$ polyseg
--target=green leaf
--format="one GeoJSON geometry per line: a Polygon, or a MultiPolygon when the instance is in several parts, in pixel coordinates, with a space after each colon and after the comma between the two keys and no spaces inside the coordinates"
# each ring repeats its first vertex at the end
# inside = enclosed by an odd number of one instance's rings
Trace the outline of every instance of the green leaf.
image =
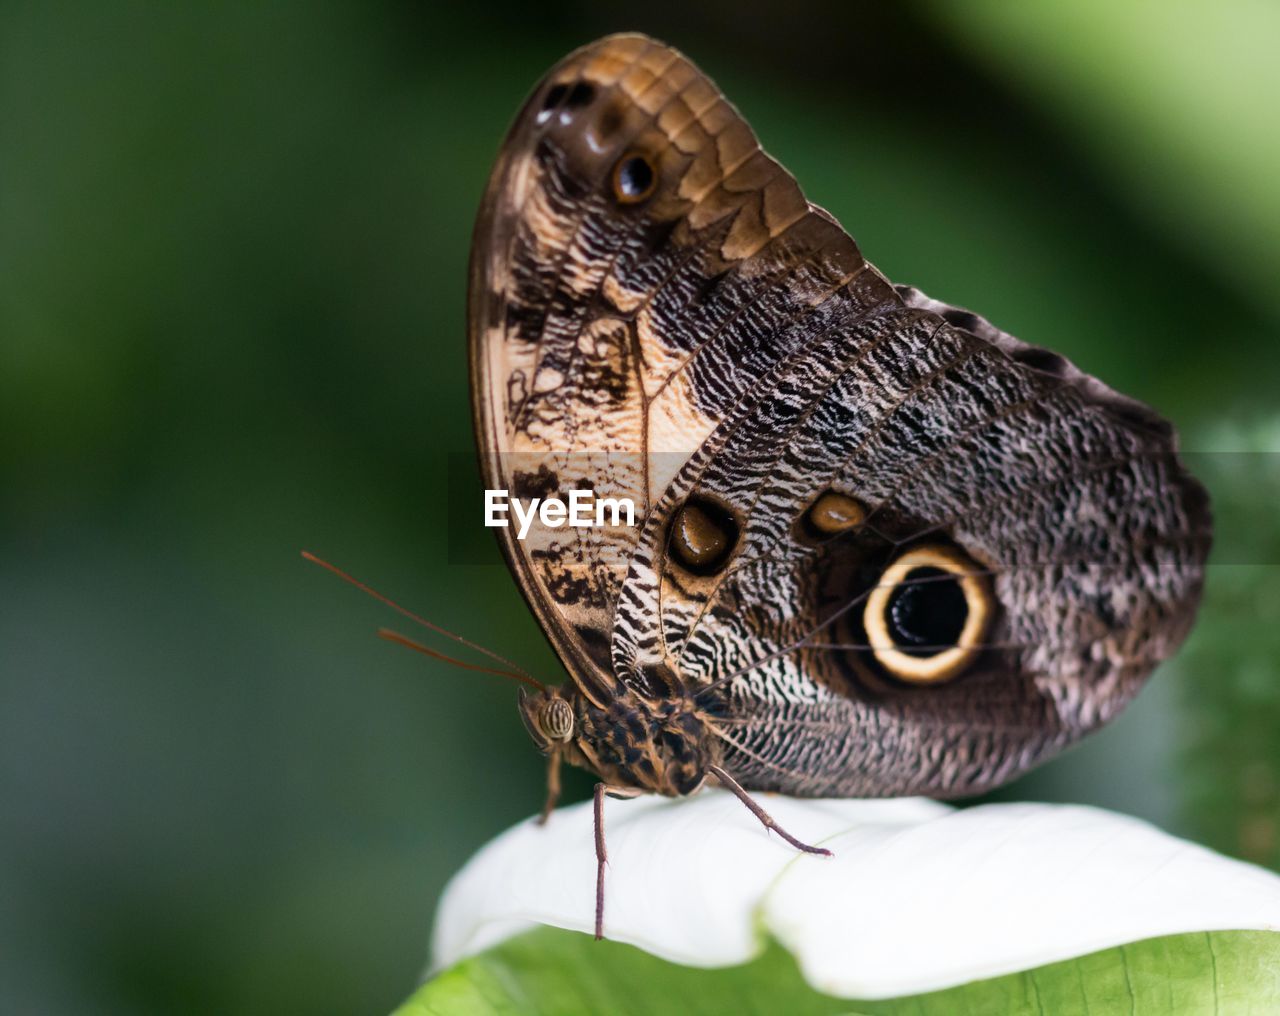
{"type": "Polygon", "coordinates": [[[725,1013],[862,1014],[877,1016],[1046,1012],[1139,1013],[1271,1013],[1280,1010],[1280,934],[1275,932],[1225,931],[1167,936],[1109,949],[1024,972],[903,998],[866,1001],[841,1000],[817,992],[805,982],[790,955],[774,942],[754,961],[730,968],[700,969],[669,963],[634,947],[557,929],[539,928],[464,961],[423,985],[394,1016],[455,1016],[472,1013],[636,1014],[672,1011],[693,1014],[725,1013]]]}

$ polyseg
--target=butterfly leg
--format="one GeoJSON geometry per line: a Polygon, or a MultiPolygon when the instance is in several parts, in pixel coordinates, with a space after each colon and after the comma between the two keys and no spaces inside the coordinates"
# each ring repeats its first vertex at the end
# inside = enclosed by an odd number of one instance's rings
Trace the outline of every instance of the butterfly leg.
{"type": "Polygon", "coordinates": [[[734,793],[738,798],[767,829],[777,832],[787,843],[802,851],[825,856],[832,856],[831,850],[806,844],[796,838],[780,827],[770,815],[726,772],[718,766],[712,764],[708,770],[724,787],[734,793]]]}
{"type": "Polygon", "coordinates": [[[594,937],[598,940],[603,939],[604,889],[604,877],[608,858],[605,841],[604,820],[604,800],[606,796],[625,799],[637,796],[641,792],[635,789],[624,787],[614,787],[600,781],[594,788],[594,836],[597,865],[594,937]]]}
{"type": "Polygon", "coordinates": [[[607,856],[604,831],[604,801],[607,785],[602,782],[596,784],[594,791],[594,830],[595,850],[597,863],[594,938],[600,941],[603,937],[604,889],[604,879],[607,856]]]}
{"type": "Polygon", "coordinates": [[[547,796],[538,821],[538,825],[545,825],[558,802],[561,793],[560,772],[561,753],[553,749],[548,757],[547,796]]]}

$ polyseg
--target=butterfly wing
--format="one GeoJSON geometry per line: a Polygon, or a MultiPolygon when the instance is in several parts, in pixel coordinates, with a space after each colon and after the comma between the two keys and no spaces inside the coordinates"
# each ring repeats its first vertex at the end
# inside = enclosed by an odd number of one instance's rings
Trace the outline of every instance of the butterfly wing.
{"type": "Polygon", "coordinates": [[[1172,431],[1163,420],[1043,350],[1024,345],[977,318],[903,289],[901,306],[820,336],[738,408],[687,463],[649,519],[635,558],[615,636],[617,672],[641,675],[661,657],[693,686],[709,687],[728,769],[747,787],[811,795],[962,794],[998,785],[1113,717],[1190,629],[1211,534],[1207,498],[1177,459],[1172,431]],[[964,663],[948,680],[910,680],[880,659],[886,627],[874,630],[868,614],[895,561],[938,548],[958,556],[990,602],[990,618],[964,663]],[[713,504],[738,532],[733,550],[713,574],[697,574],[684,560],[681,516],[689,504],[713,504]],[[858,505],[861,521],[837,533],[813,525],[814,511],[833,490],[858,505]],[[658,618],[656,641],[630,637],[658,618]]]}
{"type": "MultiPolygon", "coordinates": [[[[631,498],[643,520],[679,469],[724,419],[726,409],[801,336],[785,326],[798,313],[836,311],[827,294],[844,287],[840,312],[850,316],[896,298],[888,284],[863,261],[853,241],[825,214],[807,205],[794,180],[761,152],[754,135],[711,82],[678,53],[641,35],[604,38],[568,57],[539,84],[515,120],[491,177],[473,240],[469,306],[473,401],[485,485],[525,498],[592,488],[599,498],[631,498]],[[618,172],[633,154],[652,177],[652,193],[637,201],[618,189],[638,182],[618,172]]],[[[598,687],[612,681],[611,634],[640,529],[616,527],[546,529],[538,525],[521,541],[512,528],[499,530],[507,558],[541,624],[575,678],[598,687]]]]}
{"type": "Polygon", "coordinates": [[[965,793],[998,783],[1113,716],[1187,631],[1198,598],[1210,524],[1203,491],[1181,470],[1169,425],[1051,354],[1024,345],[973,316],[889,285],[830,216],[810,204],[714,86],[675,51],[637,35],[606,38],[568,57],[538,86],[510,132],[484,202],[472,254],[471,339],[475,402],[486,484],[526,496],[580,487],[636,500],[638,528],[535,529],[523,543],[504,530],[506,553],[543,627],[588,695],[618,683],[647,696],[662,696],[673,673],[711,712],[728,769],[746,786],[805,794],[965,793]],[[903,615],[940,643],[895,651],[903,615]],[[962,605],[963,631],[941,622],[962,605]]]}

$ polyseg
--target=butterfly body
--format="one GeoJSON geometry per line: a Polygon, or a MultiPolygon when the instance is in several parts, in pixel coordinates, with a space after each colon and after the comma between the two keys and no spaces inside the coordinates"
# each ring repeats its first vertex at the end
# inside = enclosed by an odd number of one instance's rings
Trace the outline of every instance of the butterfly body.
{"type": "Polygon", "coordinates": [[[1211,536],[1207,498],[1179,462],[1172,428],[1149,409],[1111,390],[1055,354],[1020,342],[975,315],[887,281],[828,212],[810,204],[716,87],[678,52],[640,35],[604,38],[565,58],[535,89],[504,142],[477,221],[471,266],[470,337],[476,426],[485,484],[526,498],[588,487],[600,498],[632,498],[639,514],[636,527],[534,529],[523,542],[500,529],[509,565],[571,678],[563,689],[527,698],[521,712],[540,750],[595,772],[608,787],[683,796],[719,770],[747,788],[808,796],[965,795],[999,786],[1115,716],[1184,637],[1193,619],[1211,536]]]}
{"type": "Polygon", "coordinates": [[[701,787],[712,765],[720,761],[720,750],[708,727],[709,718],[690,697],[668,697],[656,702],[643,700],[633,692],[623,691],[596,705],[570,684],[547,695],[522,695],[521,709],[528,730],[545,753],[563,752],[565,761],[590,771],[616,790],[637,791],[675,797],[690,795],[701,787]],[[550,702],[563,701],[569,706],[572,722],[559,739],[550,732],[545,718],[550,702]]]}

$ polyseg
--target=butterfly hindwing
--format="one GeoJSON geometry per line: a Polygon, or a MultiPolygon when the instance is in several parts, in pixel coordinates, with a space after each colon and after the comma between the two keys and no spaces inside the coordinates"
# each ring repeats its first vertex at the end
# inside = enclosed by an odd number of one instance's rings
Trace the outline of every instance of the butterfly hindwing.
{"type": "Polygon", "coordinates": [[[1017,362],[1006,349],[933,315],[894,323],[888,340],[866,325],[845,329],[841,341],[815,340],[811,352],[708,441],[660,502],[642,537],[614,643],[620,673],[636,655],[624,633],[656,625],[663,641],[649,652],[673,657],[686,680],[704,685],[732,676],[720,704],[727,763],[748,786],[804,794],[964,793],[993,786],[1111,718],[1185,635],[1192,620],[1210,537],[1204,494],[1182,470],[1163,422],[1068,367],[1048,371],[1017,362]],[[887,565],[911,548],[939,544],[956,547],[990,586],[996,613],[971,664],[953,681],[921,686],[896,679],[876,662],[863,612],[887,565]],[[671,547],[684,505],[715,502],[740,523],[734,553],[714,576],[691,574],[671,547]],[[857,501],[865,522],[839,535],[815,534],[805,521],[815,502],[832,489],[857,501]]]}

